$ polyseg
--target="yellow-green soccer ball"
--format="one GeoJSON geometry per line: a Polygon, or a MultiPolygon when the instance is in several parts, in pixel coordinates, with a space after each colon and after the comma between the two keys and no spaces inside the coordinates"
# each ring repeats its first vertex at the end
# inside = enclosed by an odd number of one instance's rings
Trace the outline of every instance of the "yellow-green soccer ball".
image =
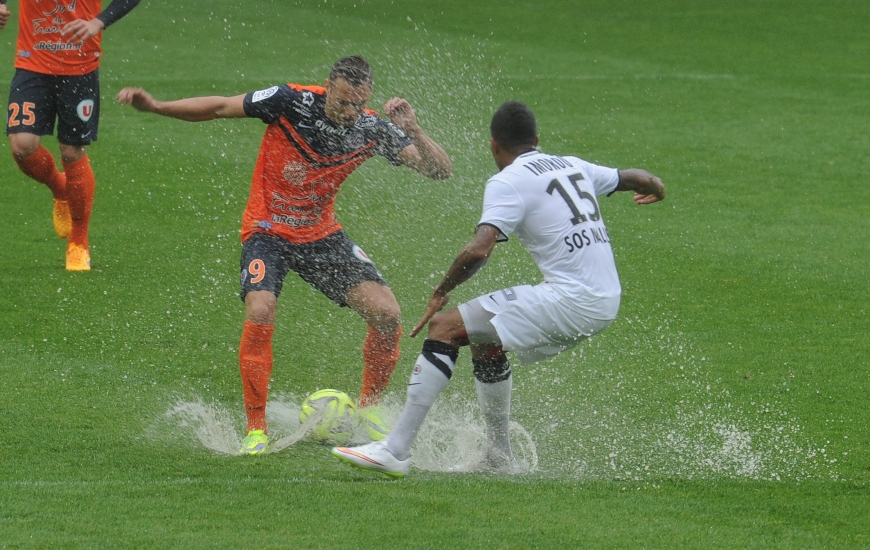
{"type": "Polygon", "coordinates": [[[346,393],[332,389],[323,389],[310,394],[302,403],[299,418],[303,425],[310,417],[317,423],[309,434],[309,438],[326,445],[341,445],[346,443],[351,439],[356,418],[356,407],[353,401],[346,393]]]}

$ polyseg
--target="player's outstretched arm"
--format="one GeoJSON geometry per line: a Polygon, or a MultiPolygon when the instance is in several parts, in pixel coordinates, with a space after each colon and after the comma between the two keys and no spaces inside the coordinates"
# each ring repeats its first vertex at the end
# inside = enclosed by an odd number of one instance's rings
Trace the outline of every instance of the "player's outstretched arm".
{"type": "Polygon", "coordinates": [[[232,97],[212,96],[198,97],[165,102],[156,100],[151,94],[140,88],[123,88],[115,98],[121,103],[133,106],[137,110],[159,114],[165,116],[193,122],[212,120],[222,118],[243,118],[247,116],[244,110],[244,94],[232,97]]]}
{"type": "Polygon", "coordinates": [[[422,174],[433,179],[448,179],[452,174],[452,163],[443,148],[428,136],[419,125],[412,107],[405,99],[395,97],[385,102],[384,111],[393,123],[405,132],[413,144],[404,149],[400,154],[403,163],[422,174]]]}
{"type": "Polygon", "coordinates": [[[430,319],[449,302],[449,293],[458,286],[469,279],[481,268],[486,264],[498,240],[501,231],[490,225],[480,225],[471,241],[462,250],[454,261],[442,280],[434,289],[424,314],[410,333],[410,337],[414,337],[423,329],[430,319]]]}
{"type": "Polygon", "coordinates": [[[624,170],[619,170],[619,183],[616,189],[618,191],[635,191],[634,201],[638,204],[649,204],[663,200],[665,197],[665,188],[661,179],[645,170],[639,169],[628,169],[624,170]]]}

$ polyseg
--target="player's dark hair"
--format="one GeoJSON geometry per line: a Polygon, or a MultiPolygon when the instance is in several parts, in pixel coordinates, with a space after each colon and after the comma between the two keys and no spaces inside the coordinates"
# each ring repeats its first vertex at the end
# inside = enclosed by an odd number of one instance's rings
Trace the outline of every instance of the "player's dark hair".
{"type": "Polygon", "coordinates": [[[501,105],[492,117],[490,128],[492,138],[502,147],[508,150],[513,150],[525,147],[535,148],[537,140],[536,122],[534,114],[526,105],[518,101],[510,101],[501,105]]]}
{"type": "Polygon", "coordinates": [[[329,77],[330,82],[334,82],[339,78],[344,78],[352,87],[360,87],[373,84],[372,70],[367,60],[361,56],[347,56],[337,61],[332,68],[329,77]]]}

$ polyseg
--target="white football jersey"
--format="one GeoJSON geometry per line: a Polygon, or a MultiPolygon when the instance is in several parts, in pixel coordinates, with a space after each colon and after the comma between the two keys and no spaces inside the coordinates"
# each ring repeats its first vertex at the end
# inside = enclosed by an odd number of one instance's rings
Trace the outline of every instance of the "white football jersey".
{"type": "MultiPolygon", "coordinates": [[[[483,213],[479,223],[495,226],[506,237],[514,233],[531,255],[544,277],[544,281],[553,285],[563,297],[594,307],[595,299],[620,296],[621,288],[608,235],[596,197],[614,192],[619,182],[618,170],[592,164],[573,156],[561,157],[533,151],[522,155],[487,182],[484,197],[483,213]]],[[[603,300],[601,313],[606,319],[617,313],[604,305],[612,301],[603,300]]]]}

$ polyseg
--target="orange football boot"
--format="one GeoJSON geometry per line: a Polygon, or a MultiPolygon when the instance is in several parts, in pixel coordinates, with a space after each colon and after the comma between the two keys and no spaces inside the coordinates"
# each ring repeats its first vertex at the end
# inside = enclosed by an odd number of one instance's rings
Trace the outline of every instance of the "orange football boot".
{"type": "Polygon", "coordinates": [[[71,242],[68,245],[66,253],[66,270],[71,271],[89,271],[91,268],[90,261],[90,257],[88,249],[75,243],[71,242]]]}

